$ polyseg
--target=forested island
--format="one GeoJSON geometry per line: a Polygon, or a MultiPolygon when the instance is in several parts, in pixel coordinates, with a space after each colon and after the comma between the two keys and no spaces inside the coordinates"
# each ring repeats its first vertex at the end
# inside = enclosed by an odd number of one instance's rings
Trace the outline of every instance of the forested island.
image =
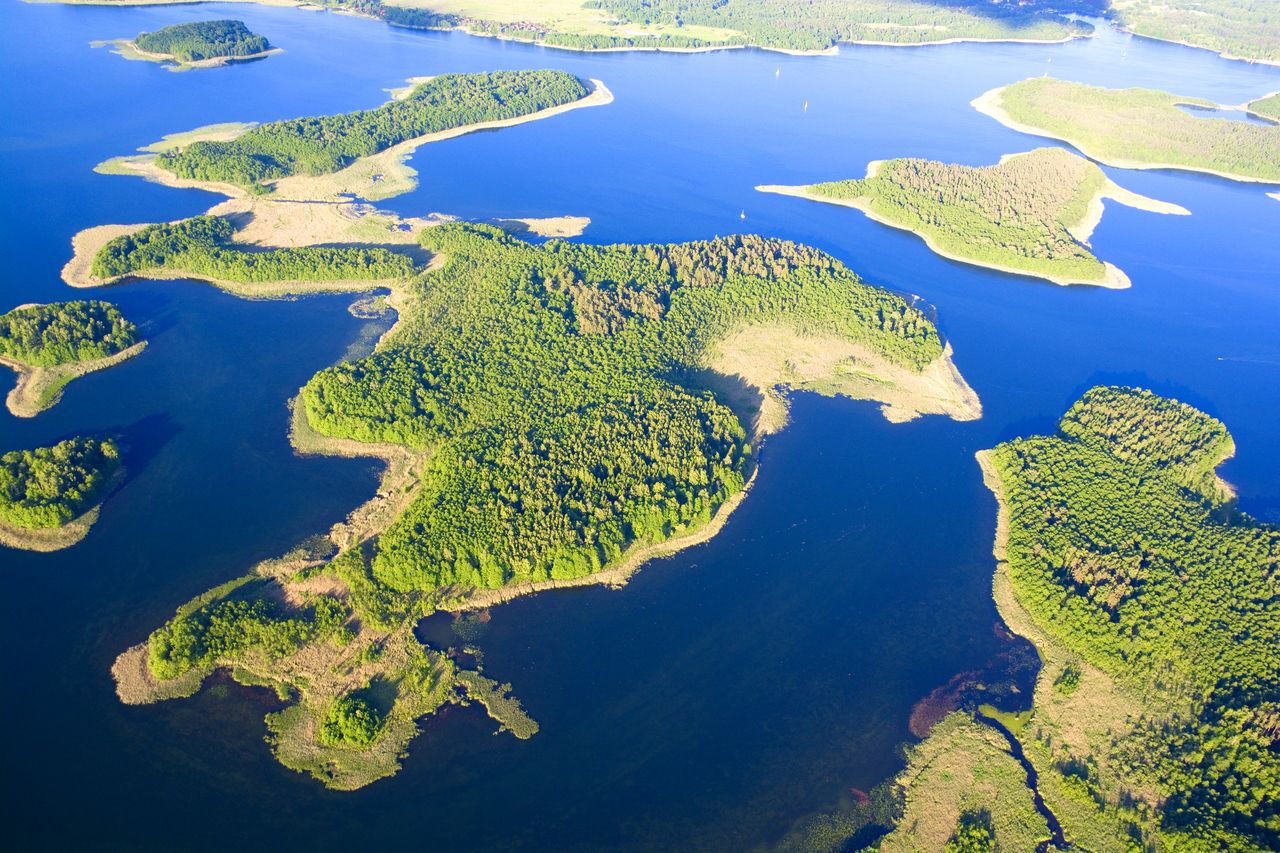
{"type": "Polygon", "coordinates": [[[1116,90],[1042,77],[1026,80],[987,92],[973,102],[975,108],[1017,131],[1064,140],[1091,158],[1115,167],[1144,169],[1167,168],[1209,173],[1236,180],[1269,183],[1280,182],[1280,125],[1268,125],[1191,115],[1179,105],[1214,109],[1220,106],[1202,99],[1180,96],[1156,90],[1136,88],[1116,90]]]}
{"type": "Polygon", "coordinates": [[[265,183],[294,175],[318,176],[337,172],[361,158],[372,156],[402,143],[460,128],[514,120],[587,98],[590,90],[577,78],[563,71],[543,70],[441,75],[422,82],[380,107],[338,115],[301,118],[258,125],[233,138],[221,141],[199,141],[159,155],[155,165],[183,179],[230,184],[255,193],[270,192],[265,183]]]}
{"type": "Polygon", "coordinates": [[[1211,50],[1227,58],[1274,64],[1280,64],[1280,19],[1273,4],[1256,0],[1110,0],[1111,11],[1119,24],[1139,35],[1211,50]]]}
{"type": "Polygon", "coordinates": [[[419,718],[446,701],[476,696],[519,735],[536,729],[504,691],[418,643],[412,626],[434,610],[474,610],[535,590],[587,583],[620,583],[644,561],[710,537],[742,496],[754,470],[754,442],[786,421],[778,384],[881,401],[893,420],[935,411],[966,419],[981,412],[927,316],[901,298],[868,286],[831,257],[798,244],[747,236],[671,246],[586,246],[553,240],[540,247],[489,226],[454,223],[424,229],[420,240],[437,261],[393,293],[400,319],[371,356],[322,371],[303,388],[295,405],[294,441],[303,451],[382,456],[389,463],[379,497],[332,530],[323,547],[265,564],[241,583],[203,595],[116,664],[120,695],[127,702],[190,694],[214,668],[229,668],[247,683],[269,683],[298,701],[269,720],[277,758],[338,788],[356,788],[393,772],[419,718]],[[345,715],[371,721],[363,734],[331,738],[329,721],[345,715]]]}
{"type": "Polygon", "coordinates": [[[265,37],[250,31],[243,22],[236,20],[213,20],[172,25],[153,32],[143,32],[133,39],[94,43],[114,45],[124,58],[164,63],[176,70],[217,67],[240,61],[246,61],[263,58],[277,52],[265,37]]]}
{"type": "Polygon", "coordinates": [[[933,251],[950,258],[998,270],[1034,276],[1060,284],[1090,284],[1111,287],[1128,287],[1128,277],[1114,265],[1100,261],[1088,248],[1088,240],[1102,215],[1104,198],[1154,212],[1187,214],[1186,209],[1134,194],[1117,186],[1094,164],[1061,148],[1043,148],[1004,157],[997,166],[975,167],[917,159],[896,159],[871,163],[866,178],[798,186],[759,186],[759,190],[854,207],[877,221],[919,234],[933,251]]]}
{"type": "Polygon", "coordinates": [[[140,353],[145,345],[136,326],[127,320],[113,304],[99,301],[76,301],[56,304],[20,306],[0,316],[0,362],[18,374],[17,384],[5,399],[9,412],[20,417],[32,417],[56,404],[65,386],[74,378],[118,364],[140,353]]]}
{"type": "Polygon", "coordinates": [[[78,437],[48,447],[11,451],[0,456],[0,544],[10,547],[45,552],[69,547],[82,539],[98,517],[98,508],[107,495],[123,478],[120,448],[114,440],[78,437]]]}

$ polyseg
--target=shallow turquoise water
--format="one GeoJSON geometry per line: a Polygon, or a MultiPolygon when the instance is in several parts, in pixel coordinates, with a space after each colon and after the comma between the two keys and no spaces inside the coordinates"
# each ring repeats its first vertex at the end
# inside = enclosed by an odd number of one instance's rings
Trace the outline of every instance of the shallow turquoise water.
{"type": "Polygon", "coordinates": [[[407,76],[500,68],[556,67],[605,80],[618,98],[612,106],[428,146],[413,159],[422,187],[383,205],[409,215],[440,211],[470,217],[588,214],[587,241],[685,240],[744,230],[807,241],[834,253],[869,280],[931,302],[987,414],[968,425],[935,418],[891,427],[867,404],[800,396],[791,429],[767,442],[759,485],[713,543],[649,566],[623,591],[580,590],[519,601],[497,610],[483,643],[488,674],[512,684],[543,730],[529,743],[499,735],[479,712],[452,711],[426,725],[400,775],[354,794],[334,794],[276,764],[261,741],[268,698],[237,689],[142,709],[116,703],[108,665],[188,598],[332,523],[372,493],[374,469],[364,461],[295,459],[285,442],[285,400],[316,370],[338,359],[362,329],[340,296],[250,303],[188,281],[127,285],[105,293],[145,327],[152,344],[140,359],[74,383],[58,407],[30,422],[0,416],[0,448],[40,445],[81,430],[120,430],[131,444],[130,479],[82,545],[54,556],[0,552],[5,732],[10,842],[18,849],[313,848],[738,849],[776,838],[796,819],[893,774],[912,704],[959,672],[982,667],[998,648],[989,591],[994,510],[971,454],[1008,437],[1047,430],[1081,391],[1098,382],[1141,383],[1219,415],[1235,434],[1239,455],[1223,468],[1250,513],[1280,523],[1280,205],[1259,187],[1170,172],[1107,171],[1122,186],[1188,207],[1192,217],[1162,217],[1112,205],[1094,237],[1095,250],[1133,278],[1130,291],[1066,289],[952,263],[930,254],[920,241],[847,210],[753,192],[752,186],[861,176],[869,159],[916,155],[980,165],[1049,142],[1009,131],[967,106],[982,91],[1042,72],[1096,84],[1153,86],[1236,104],[1280,88],[1280,69],[1227,62],[1200,51],[1113,35],[1077,44],[843,49],[839,57],[797,58],[761,52],[578,55],[449,34],[413,33],[338,15],[244,6],[109,9],[5,4],[0,18],[0,175],[4,175],[2,307],[76,296],[58,280],[73,232],[94,224],[171,219],[204,211],[216,198],[90,172],[93,164],[173,132],[217,121],[265,119],[374,106],[407,76]],[[179,75],[89,48],[88,42],[214,15],[239,17],[287,50],[267,61],[179,75]]]}

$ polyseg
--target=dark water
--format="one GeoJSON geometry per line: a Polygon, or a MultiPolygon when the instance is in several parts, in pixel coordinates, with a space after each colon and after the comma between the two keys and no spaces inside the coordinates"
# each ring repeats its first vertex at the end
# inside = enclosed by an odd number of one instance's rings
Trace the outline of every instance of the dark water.
{"type": "Polygon", "coordinates": [[[971,454],[1005,438],[1048,429],[1081,391],[1098,382],[1134,382],[1182,397],[1227,421],[1240,450],[1224,470],[1252,514],[1280,522],[1280,206],[1259,188],[1201,176],[1108,170],[1125,187],[1188,207],[1192,217],[1162,217],[1112,205],[1093,239],[1098,254],[1130,273],[1132,290],[1065,289],[955,264],[851,211],[755,193],[752,186],[860,176],[868,160],[908,154],[978,164],[1047,142],[1007,130],[967,106],[982,91],[1042,72],[1105,86],[1145,85],[1236,104],[1280,88],[1280,69],[1233,63],[1190,49],[1113,35],[1073,45],[844,49],[839,57],[795,58],[752,51],[694,55],[578,55],[455,35],[400,32],[369,21],[303,11],[217,5],[287,49],[266,61],[182,75],[87,48],[89,42],[216,14],[212,7],[72,8],[6,3],[0,15],[0,173],[4,176],[2,306],[75,297],[57,278],[73,232],[90,225],[178,218],[203,211],[215,198],[92,173],[93,164],[173,132],[217,121],[274,118],[371,106],[409,75],[549,65],[605,80],[618,97],[614,105],[426,147],[415,159],[422,187],[384,205],[407,214],[440,211],[472,217],[588,214],[587,240],[684,240],[747,229],[807,241],[833,252],[870,280],[934,303],[962,370],[987,406],[984,420],[963,425],[937,418],[891,427],[867,404],[800,396],[791,429],[767,443],[758,487],[713,543],[647,567],[625,591],[581,590],[522,600],[497,610],[482,642],[488,674],[512,684],[543,730],[529,743],[496,736],[482,714],[456,709],[427,724],[401,774],[355,794],[333,794],[275,764],[262,741],[266,697],[219,687],[190,700],[137,709],[116,703],[107,670],[117,652],[142,639],[182,601],[334,522],[371,493],[376,477],[366,462],[294,458],[285,440],[285,399],[361,334],[342,297],[249,303],[185,281],[123,286],[105,294],[143,325],[152,344],[141,358],[71,384],[62,404],[31,422],[0,416],[0,447],[36,446],[78,431],[119,431],[130,443],[130,476],[84,544],[55,556],[0,552],[6,835],[12,849],[543,849],[739,849],[779,837],[793,820],[892,775],[912,704],[957,673],[981,667],[998,648],[989,588],[994,510],[971,454]]]}

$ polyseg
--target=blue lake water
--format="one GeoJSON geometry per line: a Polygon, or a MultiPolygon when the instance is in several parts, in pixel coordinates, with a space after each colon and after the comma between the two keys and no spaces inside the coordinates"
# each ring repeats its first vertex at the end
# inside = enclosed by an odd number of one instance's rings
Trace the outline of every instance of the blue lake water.
{"type": "Polygon", "coordinates": [[[1050,142],[1006,129],[968,107],[984,90],[1043,73],[1104,86],[1148,86],[1236,105],[1280,88],[1280,69],[1226,61],[1205,52],[1113,34],[1064,45],[960,45],[917,49],[845,48],[835,57],[792,57],[762,52],[582,55],[458,35],[402,31],[354,17],[251,6],[104,8],[6,4],[0,11],[1,307],[77,297],[58,277],[73,233],[92,224],[165,220],[203,212],[215,197],[91,173],[94,164],[174,132],[218,121],[261,120],[373,106],[406,77],[454,71],[554,67],[605,80],[617,97],[612,105],[424,147],[413,160],[422,186],[382,206],[410,215],[436,211],[473,217],[590,215],[585,241],[681,241],[746,230],[804,241],[832,252],[869,280],[931,302],[963,372],[984,400],[985,418],[965,425],[937,418],[891,427],[868,404],[799,396],[791,428],[766,444],[758,487],[712,543],[648,566],[622,591],[590,589],[527,598],[497,609],[483,642],[488,675],[510,683],[543,729],[528,743],[498,735],[482,713],[455,709],[426,724],[400,774],[354,794],[336,794],[275,764],[262,740],[263,694],[214,688],[193,699],[136,709],[117,704],[107,670],[118,651],[143,639],[184,600],[329,526],[372,493],[377,474],[370,462],[295,458],[286,442],[286,399],[362,334],[344,296],[251,303],[194,282],[136,283],[93,294],[117,301],[153,342],[139,359],[73,383],[59,406],[31,421],[0,416],[0,448],[31,447],[82,431],[119,431],[130,445],[130,478],[83,544],[52,556],[0,551],[7,833],[12,849],[474,849],[744,849],[776,839],[796,820],[895,773],[912,704],[959,672],[981,668],[999,648],[989,593],[994,510],[971,454],[1007,438],[1047,430],[1078,395],[1097,382],[1138,383],[1194,403],[1229,424],[1239,452],[1222,470],[1251,514],[1280,523],[1280,207],[1263,187],[1186,174],[1106,170],[1121,186],[1190,208],[1192,217],[1159,216],[1110,205],[1092,245],[1132,277],[1132,290],[1066,289],[938,259],[915,236],[882,227],[849,210],[756,193],[753,186],[861,176],[869,159],[917,155],[978,165],[1050,142]],[[261,62],[179,75],[87,44],[212,15],[239,17],[287,51],[261,62]]]}

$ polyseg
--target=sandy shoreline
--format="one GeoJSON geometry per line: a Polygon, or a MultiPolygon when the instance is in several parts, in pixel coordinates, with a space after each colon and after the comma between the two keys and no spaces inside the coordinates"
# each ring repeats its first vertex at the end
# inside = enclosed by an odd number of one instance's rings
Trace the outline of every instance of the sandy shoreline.
{"type": "Polygon", "coordinates": [[[14,370],[17,375],[17,382],[6,398],[6,407],[15,417],[30,418],[50,408],[60,400],[63,386],[75,378],[119,364],[141,353],[147,345],[147,341],[141,341],[116,354],[98,359],[50,367],[31,365],[15,359],[0,356],[0,364],[14,370]]]}
{"type": "MultiPolygon", "coordinates": [[[[1226,172],[1204,167],[1164,163],[1151,163],[1104,157],[1090,152],[1084,144],[1076,140],[1017,122],[1001,106],[1002,94],[1008,86],[991,89],[970,102],[977,111],[996,120],[1013,130],[1031,135],[1062,141],[1077,149],[1085,156],[1100,163],[1117,168],[1140,170],[1171,170],[1196,172],[1242,182],[1276,185],[1277,180],[1226,172]]],[[[1216,109],[1232,109],[1214,103],[1216,109]]]]}

